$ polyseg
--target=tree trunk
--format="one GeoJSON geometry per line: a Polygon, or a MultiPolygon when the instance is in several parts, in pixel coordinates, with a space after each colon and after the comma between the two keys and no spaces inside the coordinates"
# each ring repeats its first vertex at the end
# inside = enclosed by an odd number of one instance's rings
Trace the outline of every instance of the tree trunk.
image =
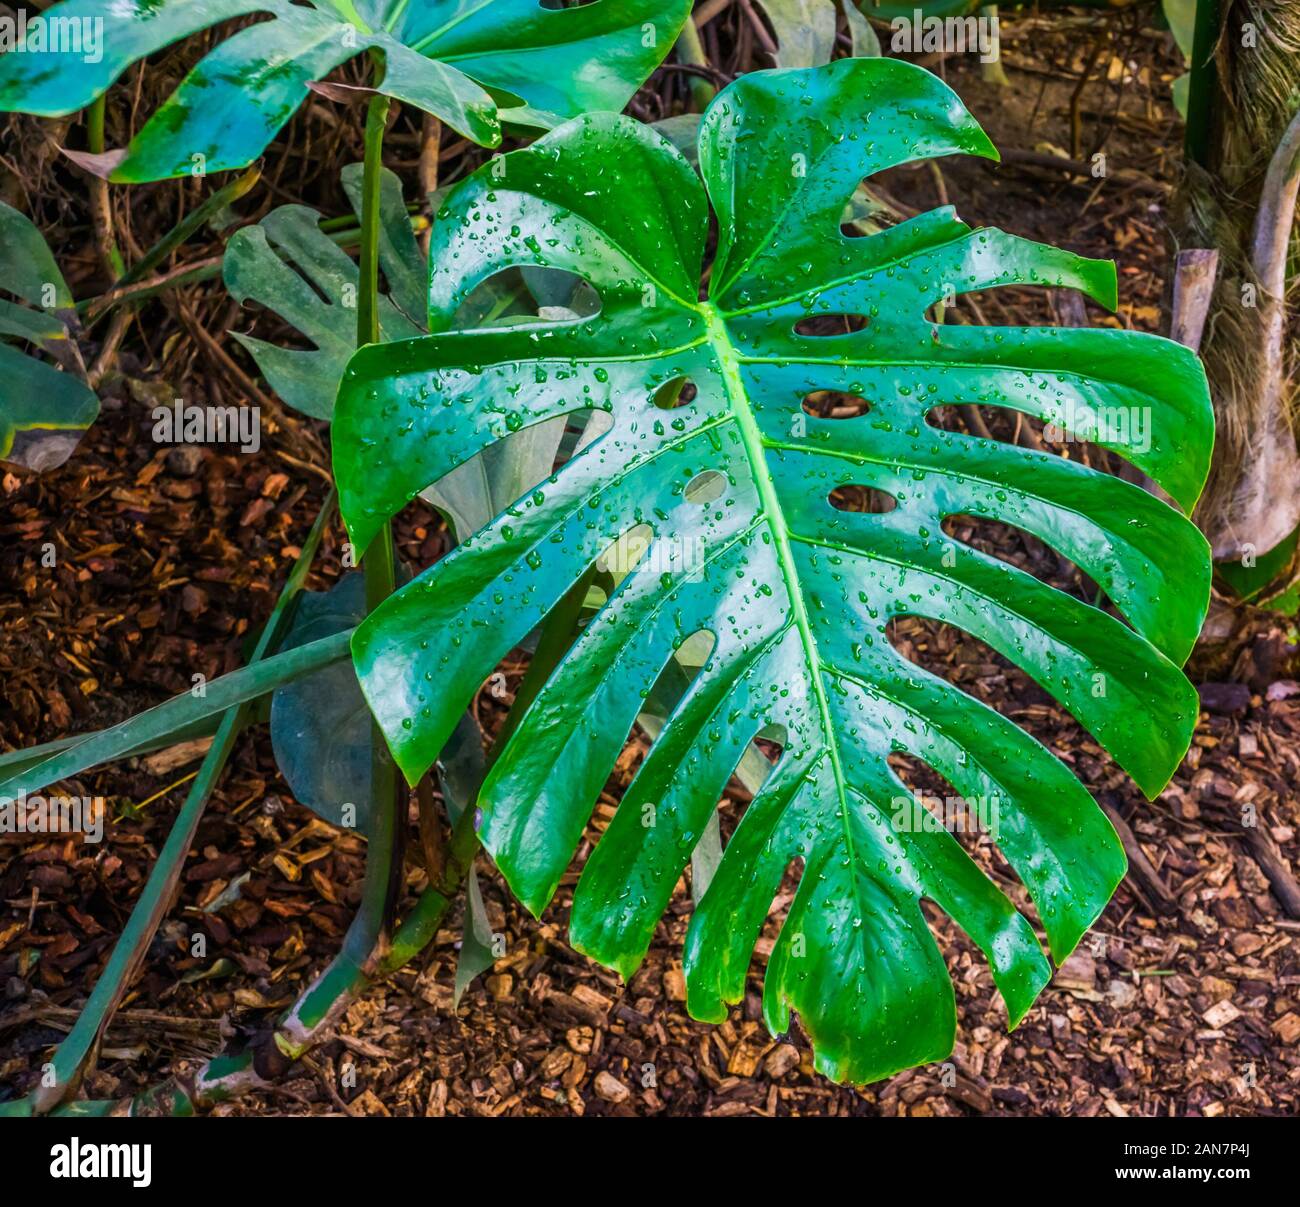
{"type": "Polygon", "coordinates": [[[1292,232],[1300,126],[1292,125],[1300,102],[1300,0],[1217,0],[1221,20],[1198,27],[1193,70],[1208,62],[1207,47],[1213,50],[1213,71],[1203,71],[1198,101],[1193,100],[1189,117],[1189,159],[1177,219],[1182,248],[1216,248],[1220,271],[1201,349],[1215,406],[1217,437],[1210,479],[1196,517],[1210,541],[1216,559],[1254,559],[1277,545],[1300,523],[1300,464],[1291,417],[1295,392],[1288,339],[1286,248],[1292,232]]]}

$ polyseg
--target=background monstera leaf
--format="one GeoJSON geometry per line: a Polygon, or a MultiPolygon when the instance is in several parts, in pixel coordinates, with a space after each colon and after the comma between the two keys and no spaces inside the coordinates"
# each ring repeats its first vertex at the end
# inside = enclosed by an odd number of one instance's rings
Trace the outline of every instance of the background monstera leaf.
{"type": "Polygon", "coordinates": [[[79,326],[73,297],[41,232],[24,214],[0,202],[0,291],[11,294],[18,302],[0,296],[0,459],[40,472],[64,463],[99,412],[98,398],[84,381],[84,367],[71,333],[79,326]],[[25,345],[44,351],[68,371],[62,370],[13,345],[25,345]]]}
{"type": "MultiPolygon", "coordinates": [[[[270,308],[311,342],[312,348],[288,348],[238,332],[232,333],[254,359],[270,386],[293,408],[315,418],[330,419],[338,382],[357,344],[356,304],[359,270],[355,261],[320,228],[320,213],[308,207],[292,204],[278,207],[258,223],[235,232],[228,242],[222,263],[223,282],[232,296],[245,306],[250,300],[270,308]]],[[[414,236],[398,178],[385,168],[381,171],[379,260],[390,293],[379,300],[379,326],[385,339],[408,338],[424,332],[426,261],[414,236]]],[[[360,218],[362,164],[350,164],[341,173],[345,193],[360,218]]]]}
{"type": "MultiPolygon", "coordinates": [[[[358,265],[321,226],[321,214],[309,207],[293,204],[279,206],[259,222],[236,231],[228,241],[222,264],[223,281],[230,295],[244,306],[251,301],[273,311],[313,346],[306,348],[286,347],[236,331],[231,333],[250,354],[270,386],[293,408],[316,419],[330,419],[339,382],[357,344],[356,308],[359,273],[358,265]]],[[[379,263],[389,291],[378,299],[381,337],[385,342],[427,333],[426,311],[428,262],[416,239],[397,175],[381,168],[379,203],[379,263]]],[[[594,300],[579,277],[566,273],[529,270],[487,285],[469,298],[457,319],[466,326],[490,326],[594,311],[594,300]]],[[[345,165],[340,174],[343,189],[360,221],[363,164],[345,165]]],[[[458,526],[460,536],[470,530],[458,526]]]]}
{"type": "Polygon", "coordinates": [[[50,116],[73,113],[103,94],[130,65],[175,41],[233,18],[264,14],[273,18],[241,29],[204,57],[125,149],[79,160],[113,181],[135,183],[191,174],[199,162],[207,172],[243,167],[257,157],[305,99],[309,85],[365,50],[381,52],[386,66],[380,91],[436,116],[470,140],[489,146],[500,142],[500,119],[544,127],[584,110],[620,110],[673,44],[690,7],[689,0],[602,0],[578,7],[543,6],[536,0],[316,0],[309,6],[284,0],[117,0],[64,0],[44,12],[42,20],[75,23],[95,36],[96,52],[23,51],[0,56],[0,108],[50,116]]]}
{"type": "Polygon", "coordinates": [[[643,525],[654,538],[553,672],[495,763],[480,794],[482,839],[515,892],[536,913],[553,895],[637,714],[679,645],[706,631],[713,648],[653,745],[584,868],[573,899],[573,945],[627,975],[635,969],[732,772],[757,735],[780,742],[780,754],[737,826],[692,919],[685,948],[689,1009],[715,1021],[743,994],[753,949],[782,879],[793,869],[799,884],[765,971],[764,1013],[775,1033],[798,1011],[824,1074],[861,1083],[949,1053],[956,1027],[953,989],[920,905],[925,897],[949,915],[985,953],[1014,1025],[1051,976],[1033,927],[945,829],[919,824],[890,756],[920,759],[967,799],[996,803],[998,847],[1027,889],[1058,963],[1100,913],[1124,870],[1123,852],[1104,814],[1065,766],[1016,725],[903,657],[888,640],[890,619],[911,615],[959,626],[1019,665],[1079,720],[1150,795],[1160,790],[1189,744],[1198,700],[1180,671],[1208,604],[1207,544],[1183,514],[1129,483],[1071,460],[932,427],[935,407],[968,403],[1018,410],[1114,448],[1190,510],[1207,472],[1213,423],[1203,371],[1188,350],[1155,337],[1115,330],[937,327],[926,312],[944,297],[1001,285],[1064,285],[1114,305],[1114,268],[990,229],[971,230],[944,207],[865,238],[841,233],[844,205],[862,178],[916,158],[995,151],[953,92],[926,71],[889,59],[845,59],[818,69],[750,73],[719,94],[700,125],[701,181],[671,145],[637,122],[607,114],[579,118],[460,185],[447,199],[433,236],[429,337],[358,351],[342,383],[333,432],[341,509],[359,549],[419,490],[508,433],[588,408],[609,413],[610,430],[375,611],[352,639],[359,680],[405,774],[413,780],[433,762],[486,675],[616,540],[643,525]],[[492,274],[527,265],[581,272],[602,299],[598,315],[566,324],[468,332],[451,325],[462,300],[492,274]],[[1011,523],[1042,539],[1100,583],[1114,615],[948,537],[941,524],[955,514],[1011,523]],[[804,412],[805,400],[825,390],[858,396],[867,413],[841,420],[804,412]],[[893,506],[877,513],[839,511],[828,497],[847,483],[878,490],[893,506]],[[860,330],[806,336],[802,321],[819,315],[860,315],[860,330]],[[705,300],[697,300],[711,200],[720,233],[705,300]],[[1144,408],[1145,426],[1101,422],[1114,409],[1144,408]]]}

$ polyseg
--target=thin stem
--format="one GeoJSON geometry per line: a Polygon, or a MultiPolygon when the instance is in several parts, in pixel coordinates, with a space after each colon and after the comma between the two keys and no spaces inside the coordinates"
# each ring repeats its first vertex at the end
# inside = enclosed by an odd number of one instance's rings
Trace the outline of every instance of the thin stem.
{"type": "MultiPolygon", "coordinates": [[[[676,48],[679,62],[709,70],[711,66],[700,37],[698,26],[693,18],[688,17],[679,36],[676,48]]],[[[689,84],[695,106],[702,112],[709,104],[717,93],[716,87],[708,80],[692,74],[689,84]]]]}
{"type": "MultiPolygon", "coordinates": [[[[124,262],[114,238],[112,214],[108,183],[105,179],[94,175],[90,182],[92,216],[100,258],[111,277],[117,280],[124,272],[124,262]]],[[[86,117],[88,150],[93,154],[102,154],[105,146],[105,111],[106,95],[102,95],[89,106],[86,117]]]]}
{"type": "Polygon", "coordinates": [[[365,129],[361,226],[360,277],[359,281],[357,338],[358,346],[379,342],[378,302],[380,199],[383,137],[391,104],[390,98],[376,93],[369,102],[365,129]]]}
{"type": "MultiPolygon", "coordinates": [[[[381,728],[371,719],[371,820],[361,901],[340,952],[283,1021],[274,1038],[282,1055],[296,1060],[334,1016],[340,1002],[350,999],[367,980],[375,959],[383,955],[400,866],[399,852],[397,772],[381,728]]],[[[380,202],[383,137],[392,101],[378,93],[369,102],[365,126],[357,332],[357,346],[379,342],[378,301],[380,202]]],[[[392,593],[395,585],[395,561],[390,527],[386,526],[367,552],[363,564],[368,612],[374,610],[392,593]]]]}
{"type": "Polygon", "coordinates": [[[235,179],[209,194],[199,205],[156,242],[142,258],[122,275],[116,284],[116,288],[139,281],[161,263],[178,247],[187,241],[211,216],[248,193],[260,178],[260,169],[254,166],[235,179]]]}

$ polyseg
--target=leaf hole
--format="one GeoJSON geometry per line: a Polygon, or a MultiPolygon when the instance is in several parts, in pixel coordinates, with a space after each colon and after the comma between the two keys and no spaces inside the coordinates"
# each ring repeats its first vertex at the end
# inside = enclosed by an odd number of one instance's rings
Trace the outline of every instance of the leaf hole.
{"type": "Polygon", "coordinates": [[[555,472],[613,428],[614,421],[613,416],[609,411],[597,408],[588,408],[565,415],[565,432],[560,441],[553,468],[555,472]]]}
{"type": "MultiPolygon", "coordinates": [[[[980,439],[1020,447],[1029,451],[1057,455],[1095,469],[1132,479],[1135,474],[1118,454],[1059,425],[1046,423],[1040,418],[1008,406],[971,404],[935,406],[925,414],[926,424],[939,430],[959,432],[980,439]]],[[[1151,448],[1149,421],[1144,413],[1098,416],[1102,429],[1118,443],[1128,444],[1139,453],[1151,448]]]]}
{"type": "Polygon", "coordinates": [[[541,323],[573,323],[589,319],[601,312],[600,294],[582,276],[559,269],[526,266],[507,268],[494,273],[478,284],[459,306],[453,319],[453,327],[460,330],[530,325],[541,323]]]}
{"type": "Polygon", "coordinates": [[[796,322],[793,329],[796,335],[820,338],[836,337],[862,330],[870,323],[869,316],[857,313],[835,312],[809,316],[796,322]]]}
{"type": "Polygon", "coordinates": [[[788,728],[782,723],[772,723],[764,726],[754,738],[753,744],[768,761],[774,764],[779,760],[789,742],[788,728]]]}
{"type": "Polygon", "coordinates": [[[1075,563],[1058,552],[1031,532],[1001,520],[964,514],[946,516],[942,523],[942,531],[956,542],[1003,562],[1012,565],[1065,592],[1091,603],[1097,601],[1101,594],[1101,589],[1095,580],[1075,563]]]}
{"type": "Polygon", "coordinates": [[[655,406],[661,409],[669,410],[690,405],[698,396],[698,388],[692,380],[686,377],[678,377],[662,385],[655,394],[653,400],[655,406]]]}
{"type": "Polygon", "coordinates": [[[894,752],[888,756],[888,764],[905,789],[887,801],[887,812],[894,829],[902,834],[945,831],[954,837],[983,872],[1000,885],[1023,911],[1032,907],[1028,895],[1014,877],[1014,873],[996,846],[1001,830],[1002,801],[997,796],[969,797],[962,795],[946,777],[922,760],[906,752],[894,752]]]}
{"type": "Polygon", "coordinates": [[[623,533],[601,552],[595,562],[598,573],[609,576],[612,586],[616,587],[637,565],[644,557],[654,540],[654,529],[647,523],[634,526],[623,533]]]}
{"type": "Polygon", "coordinates": [[[705,470],[695,476],[686,484],[685,497],[688,502],[706,505],[715,501],[722,496],[728,485],[728,479],[724,474],[713,470],[705,470]]]}
{"type": "Polygon", "coordinates": [[[886,639],[900,656],[1008,717],[1032,733],[1034,721],[1044,738],[1059,739],[1061,728],[1061,711],[1032,677],[979,638],[954,625],[920,616],[893,616],[886,628],[886,639]]]}
{"type": "Polygon", "coordinates": [[[828,501],[833,508],[839,511],[875,514],[886,514],[897,508],[897,499],[888,493],[873,487],[855,484],[836,487],[827,496],[828,501]]]}
{"type": "Polygon", "coordinates": [[[813,391],[805,396],[801,404],[804,412],[815,418],[839,420],[857,418],[867,414],[871,409],[871,403],[860,395],[828,390],[813,391]]]}

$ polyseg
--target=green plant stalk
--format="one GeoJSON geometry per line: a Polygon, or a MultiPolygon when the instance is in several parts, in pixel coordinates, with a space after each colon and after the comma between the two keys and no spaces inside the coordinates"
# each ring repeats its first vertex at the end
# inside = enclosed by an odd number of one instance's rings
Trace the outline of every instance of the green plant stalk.
{"type": "MultiPolygon", "coordinates": [[[[685,64],[706,68],[712,67],[703,48],[699,32],[694,20],[689,15],[679,36],[676,49],[679,61],[685,64]]],[[[718,91],[708,80],[692,74],[689,81],[689,85],[693,100],[700,113],[706,108],[718,91]]]]}
{"type": "MultiPolygon", "coordinates": [[[[312,1037],[331,1022],[340,1008],[365,984],[376,959],[383,956],[399,870],[398,775],[381,729],[371,722],[371,762],[372,824],[368,839],[365,876],[358,910],[338,955],[292,1009],[275,1033],[276,1045],[284,1056],[294,1061],[314,1042],[312,1037]]],[[[379,208],[383,137],[392,101],[376,93],[369,102],[365,129],[361,221],[357,337],[359,346],[379,341],[378,297],[380,212],[379,208]]],[[[386,527],[363,558],[367,608],[374,611],[395,588],[395,561],[390,527],[386,527]]]]}
{"type": "MultiPolygon", "coordinates": [[[[111,215],[107,181],[96,178],[91,180],[91,189],[96,215],[96,225],[102,228],[97,233],[103,242],[103,252],[115,277],[120,278],[124,270],[124,261],[113,237],[111,215]]],[[[86,117],[88,150],[93,154],[103,154],[105,146],[105,94],[96,99],[88,108],[86,117]]]]}
{"type": "MultiPolygon", "coordinates": [[[[34,1113],[45,1113],[75,1091],[111,1017],[143,961],[149,945],[168,908],[199,823],[243,726],[250,705],[246,702],[224,713],[215,737],[128,920],[126,926],[73,1029],[56,1050],[45,1074],[53,1073],[52,1084],[43,1083],[32,1095],[34,1113]]],[[[261,661],[283,638],[297,598],[302,589],[337,499],[332,490],[318,515],[249,660],[250,664],[261,661]]]]}
{"type": "MultiPolygon", "coordinates": [[[[371,788],[374,806],[363,895],[357,924],[349,930],[341,956],[360,967],[385,942],[400,875],[399,804],[398,773],[381,729],[371,721],[371,788]]],[[[390,97],[376,94],[369,102],[365,126],[358,301],[358,346],[380,341],[378,309],[379,293],[380,210],[383,139],[391,107],[390,97]]],[[[367,609],[372,611],[391,595],[396,586],[395,557],[390,524],[386,526],[363,560],[367,609]]],[[[375,83],[381,82],[383,65],[375,62],[375,83]]]]}
{"type": "MultiPolygon", "coordinates": [[[[384,951],[374,953],[363,946],[372,930],[359,913],[345,939],[344,949],[283,1018],[272,1037],[277,1054],[293,1064],[318,1043],[361,993],[377,981],[397,972],[423,951],[433,938],[463,885],[480,847],[473,808],[466,808],[454,826],[442,875],[426,887],[384,951]],[[354,947],[360,958],[347,956],[354,947]]],[[[547,618],[536,650],[507,718],[494,741],[486,762],[489,767],[512,734],[518,717],[525,712],[571,644],[594,567],[569,592],[547,618]]],[[[206,1108],[265,1081],[254,1067],[255,1057],[250,1054],[245,1061],[240,1057],[214,1058],[237,1062],[214,1070],[212,1061],[197,1077],[186,1113],[206,1108]]]]}

